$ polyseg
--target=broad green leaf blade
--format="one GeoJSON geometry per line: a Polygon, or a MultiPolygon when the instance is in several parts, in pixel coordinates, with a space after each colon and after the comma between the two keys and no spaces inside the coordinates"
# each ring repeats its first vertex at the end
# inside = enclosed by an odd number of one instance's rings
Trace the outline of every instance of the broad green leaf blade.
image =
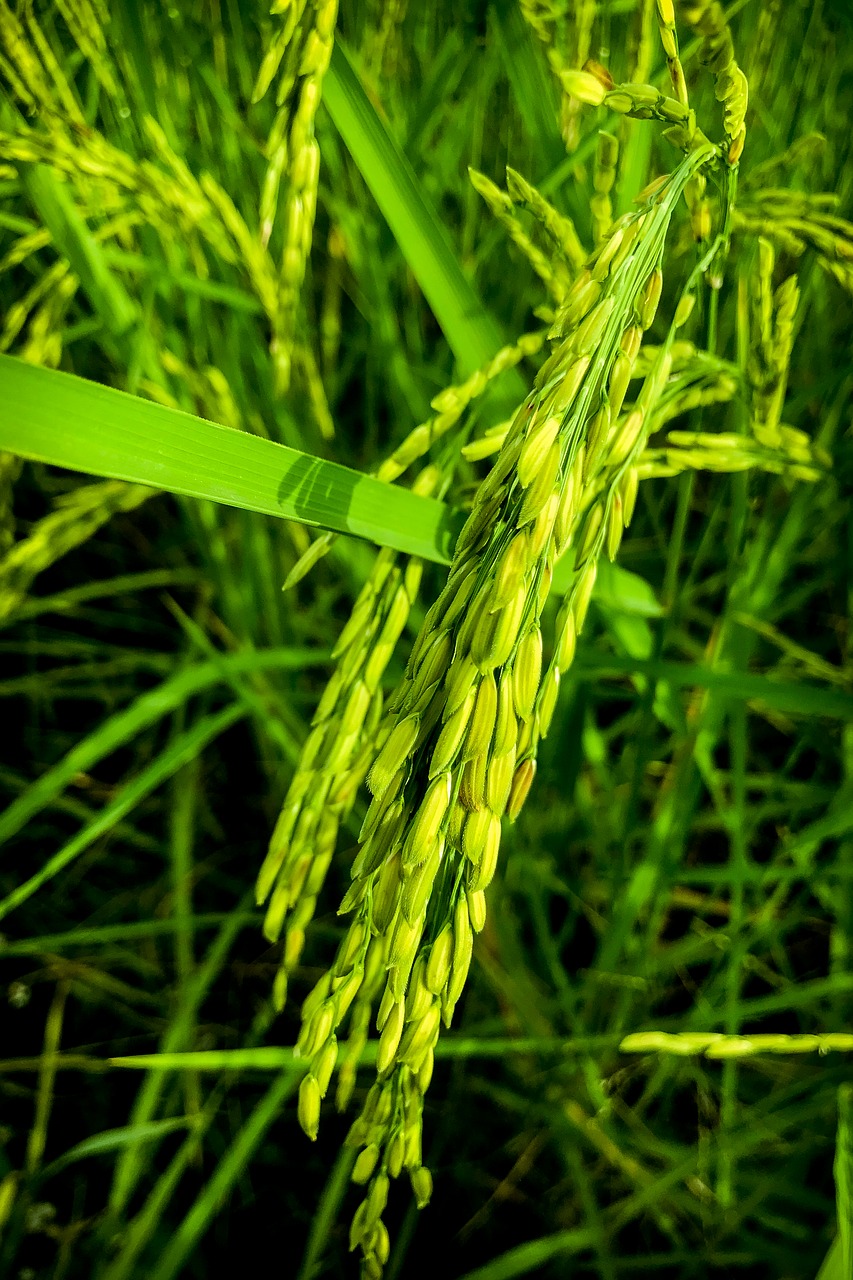
{"type": "Polygon", "coordinates": [[[447,563],[462,520],[445,505],[316,457],[67,374],[34,366],[8,356],[0,356],[0,400],[4,407],[0,430],[0,448],[29,458],[97,475],[121,479],[361,537],[436,562],[447,563]]]}
{"type": "MultiPolygon", "coordinates": [[[[398,144],[370,102],[340,42],[336,40],[324,85],[323,101],[420,286],[464,374],[469,375],[494,356],[504,342],[498,328],[466,278],[440,218],[426,198],[409,163],[398,144]]],[[[506,374],[504,385],[519,402],[528,391],[517,370],[506,374]]]]}

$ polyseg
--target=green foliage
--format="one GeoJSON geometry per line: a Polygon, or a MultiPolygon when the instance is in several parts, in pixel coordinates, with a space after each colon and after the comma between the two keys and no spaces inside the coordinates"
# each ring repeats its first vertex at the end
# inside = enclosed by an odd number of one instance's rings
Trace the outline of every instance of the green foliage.
{"type": "MultiPolygon", "coordinates": [[[[564,379],[560,346],[581,328],[593,355],[624,337],[606,327],[638,307],[633,358],[602,382],[614,421],[581,422],[570,459],[584,480],[570,549],[554,567],[552,598],[573,590],[602,549],[588,620],[542,597],[543,672],[557,651],[559,697],[528,802],[504,838],[453,1028],[439,1037],[424,1112],[420,1213],[393,1184],[385,1216],[391,1231],[386,1280],[431,1268],[461,1280],[657,1272],[668,1277],[849,1275],[851,1253],[850,1043],[853,1010],[853,717],[850,635],[851,58],[846,6],[503,0],[475,7],[105,0],[0,5],[0,960],[7,1002],[0,1064],[0,1274],[75,1280],[212,1275],[270,1251],[292,1275],[354,1275],[348,1228],[368,1164],[329,1107],[312,1146],[320,1090],[299,1092],[298,1009],[348,934],[336,913],[368,799],[358,787],[373,760],[381,710],[438,595],[461,523],[512,446],[512,417],[543,368],[564,379]],[[265,925],[250,893],[285,797],[312,821],[316,882],[265,925]],[[605,280],[617,252],[609,219],[659,208],[654,181],[676,171],[687,185],[610,311],[594,313],[583,263],[605,280]],[[370,707],[328,695],[372,680],[370,707]]],[[[339,1099],[351,1092],[356,1113],[391,1039],[366,1019],[335,1072],[339,1099]]],[[[388,1248],[384,1228],[369,1235],[366,1275],[388,1248]]],[[[537,447],[526,454],[525,477],[536,477],[537,447]]]]}

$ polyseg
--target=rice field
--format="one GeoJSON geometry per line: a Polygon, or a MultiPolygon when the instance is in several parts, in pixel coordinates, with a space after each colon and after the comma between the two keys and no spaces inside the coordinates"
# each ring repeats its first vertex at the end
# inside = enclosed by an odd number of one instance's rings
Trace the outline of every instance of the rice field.
{"type": "Polygon", "coordinates": [[[853,1274],[853,677],[850,622],[853,16],[842,1],[499,0],[467,7],[370,0],[0,2],[0,845],[0,1274],[20,1280],[189,1280],[261,1265],[289,1278],[446,1276],[461,1280],[639,1275],[839,1280],[853,1274]]]}

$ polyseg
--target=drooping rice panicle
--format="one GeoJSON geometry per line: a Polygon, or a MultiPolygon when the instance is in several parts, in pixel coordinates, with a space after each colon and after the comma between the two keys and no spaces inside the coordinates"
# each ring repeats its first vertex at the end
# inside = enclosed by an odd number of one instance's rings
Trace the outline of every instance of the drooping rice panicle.
{"type": "MultiPolygon", "coordinates": [[[[257,881],[256,894],[259,903],[268,902],[263,930],[270,941],[277,941],[285,928],[285,942],[274,987],[275,1007],[282,1008],[286,999],[288,978],[301,955],[307,926],[313,917],[317,895],[323,885],[341,825],[350,812],[368,766],[382,708],[380,682],[416,598],[421,574],[420,561],[381,550],[332,655],[339,661],[316,712],[257,881]]],[[[427,494],[434,484],[435,475],[428,470],[422,473],[414,491],[427,494]]]]}
{"type": "Polygon", "coordinates": [[[773,53],[777,49],[780,21],[783,15],[783,0],[765,0],[759,11],[755,35],[751,47],[751,56],[746,66],[746,70],[751,93],[758,99],[762,99],[765,79],[772,66],[773,53]]]}
{"type": "Polygon", "coordinates": [[[278,278],[278,294],[272,350],[280,391],[286,390],[290,381],[297,307],[312,239],[321,158],[315,136],[315,118],[331,53],[337,16],[337,0],[322,0],[309,4],[302,0],[296,3],[275,4],[272,12],[283,17],[261,66],[252,99],[259,102],[277,76],[277,112],[267,144],[268,165],[262,188],[260,211],[260,239],[265,247],[269,241],[276,216],[280,183],[286,175],[287,187],[282,215],[283,241],[278,278]]]}
{"type": "Polygon", "coordinates": [[[663,93],[655,85],[627,83],[609,85],[600,77],[589,71],[567,71],[562,75],[566,91],[579,101],[594,106],[604,106],[616,113],[638,119],[655,119],[672,127],[667,132],[668,138],[685,151],[693,147],[711,145],[696,123],[695,115],[687,105],[663,93]]]}
{"type": "Polygon", "coordinates": [[[331,441],[335,436],[334,420],[329,405],[323,381],[314,351],[306,342],[301,341],[294,344],[292,355],[293,366],[300,376],[300,380],[307,394],[307,404],[322,439],[331,441]]]}
{"type": "Polygon", "coordinates": [[[779,424],[781,417],[794,338],[794,322],[800,295],[796,276],[788,276],[774,292],[773,281],[775,255],[772,245],[766,238],[759,238],[755,271],[752,277],[753,288],[750,294],[753,300],[750,334],[754,339],[749,345],[749,358],[747,368],[752,400],[751,425],[757,441],[769,447],[778,447],[781,441],[779,424]]]}
{"type": "Polygon", "coordinates": [[[108,13],[103,6],[93,4],[91,0],[56,0],[56,7],[61,13],[76,44],[94,73],[102,89],[113,98],[123,102],[124,98],[121,86],[111,62],[104,28],[109,19],[108,13]]]}
{"type": "Polygon", "coordinates": [[[686,107],[689,106],[687,87],[679,52],[673,0],[656,0],[659,31],[673,90],[676,100],[686,107]]]}
{"type": "MultiPolygon", "coordinates": [[[[715,82],[715,96],[723,109],[723,128],[726,141],[726,160],[731,165],[736,165],[743,151],[746,134],[745,120],[748,103],[748,86],[746,77],[736,60],[730,31],[724,10],[717,0],[681,0],[679,9],[685,20],[703,38],[699,58],[712,74],[715,82]]],[[[662,0],[664,8],[672,9],[671,0],[662,0]]],[[[660,12],[662,3],[658,0],[660,12]]]]}
{"type": "Polygon", "coordinates": [[[367,30],[362,55],[366,70],[382,82],[395,77],[400,71],[403,57],[402,32],[409,0],[384,0],[382,4],[377,6],[375,25],[367,30]]]}
{"type": "MultiPolygon", "coordinates": [[[[74,135],[73,139],[54,130],[49,133],[34,130],[0,133],[0,151],[15,162],[47,165],[73,182],[82,196],[98,200],[102,211],[122,207],[125,198],[133,199],[135,207],[134,217],[147,222],[168,242],[177,224],[192,241],[198,235],[227,263],[240,263],[265,311],[272,317],[276,309],[275,272],[268,254],[262,251],[230,197],[210,175],[189,179],[189,187],[166,170],[178,161],[159,127],[147,117],[146,132],[164,167],[146,159],[138,162],[93,131],[74,135]]],[[[182,167],[184,181],[189,171],[182,167]]]]}
{"type": "Polygon", "coordinates": [[[37,110],[49,117],[53,126],[62,128],[70,124],[85,125],[85,116],[45,37],[34,13],[30,10],[21,15],[15,12],[5,0],[0,0],[0,46],[5,54],[3,70],[4,76],[21,104],[29,111],[37,110]]]}
{"type": "MultiPolygon", "coordinates": [[[[419,1203],[428,1197],[428,1177],[421,1165],[421,1110],[441,1021],[449,1026],[470,965],[474,936],[485,924],[485,892],[496,870],[503,817],[516,818],[533,781],[537,743],[551,724],[561,668],[567,666],[586,613],[601,548],[615,554],[612,507],[626,524],[636,491],[631,462],[643,445],[644,399],[614,434],[609,423],[617,421],[644,330],[652,323],[661,293],[660,262],[669,221],[686,182],[714,153],[708,147],[694,151],[640,210],[623,218],[574,282],[552,330],[554,348],[511,426],[457,545],[446,586],[426,617],[378,738],[382,745],[367,776],[372,795],[342,912],[353,916],[334,965],[305,1001],[298,1051],[311,1065],[301,1087],[300,1117],[309,1136],[315,1136],[339,1028],[359,992],[360,1037],[369,1006],[379,999],[377,1081],[353,1127],[350,1141],[361,1150],[355,1170],[369,1188],[353,1222],[352,1241],[362,1249],[367,1275],[381,1265],[385,1236],[380,1222],[390,1178],[408,1169],[419,1203]],[[558,648],[544,679],[540,615],[549,591],[554,560],[577,534],[582,487],[594,470],[608,469],[607,491],[587,513],[576,543],[575,576],[563,610],[558,648]]],[[[648,399],[666,375],[663,360],[646,380],[648,399]]]]}
{"type": "MultiPolygon", "coordinates": [[[[112,224],[97,226],[93,234],[102,241],[121,235],[140,222],[153,228],[167,247],[180,227],[197,274],[203,278],[209,273],[202,244],[225,262],[240,266],[265,313],[275,334],[280,312],[280,275],[258,235],[247,224],[228,193],[209,172],[197,177],[172,147],[162,127],[148,115],[141,121],[150,151],[156,159],[137,159],[88,126],[79,106],[73,111],[74,90],[37,56],[41,45],[26,38],[27,33],[4,0],[0,0],[0,43],[11,84],[19,100],[35,116],[35,124],[21,123],[0,133],[0,151],[8,161],[19,165],[44,164],[69,180],[88,217],[115,216],[112,224]]],[[[40,279],[34,288],[40,291],[28,300],[27,313],[46,297],[51,282],[40,279]]],[[[11,343],[23,325],[7,314],[3,341],[11,343]]],[[[58,263],[56,281],[69,270],[67,262],[58,263]]],[[[62,303],[62,294],[50,304],[57,309],[62,303]]]]}
{"type": "Polygon", "coordinates": [[[343,293],[344,264],[347,257],[347,241],[340,227],[333,223],[329,230],[326,242],[326,266],[319,324],[322,371],[328,375],[336,366],[342,333],[341,308],[343,293]]]}
{"type": "MultiPolygon", "coordinates": [[[[597,0],[577,0],[576,4],[568,7],[573,20],[571,31],[572,41],[568,51],[568,66],[582,67],[588,63],[592,49],[592,41],[594,25],[598,10],[597,0]]],[[[580,138],[580,128],[581,114],[577,103],[568,97],[563,100],[561,115],[562,130],[567,149],[570,153],[577,148],[580,138]]]]}
{"type": "MultiPolygon", "coordinates": [[[[655,85],[627,83],[609,86],[601,77],[586,71],[564,73],[562,78],[565,90],[579,100],[593,106],[605,106],[621,115],[637,119],[655,119],[668,125],[664,136],[687,153],[697,147],[710,145],[705,135],[697,126],[695,114],[686,101],[686,88],[684,101],[664,95],[655,85]]],[[[700,171],[695,174],[685,189],[684,196],[690,210],[694,236],[697,241],[705,241],[711,233],[711,214],[704,196],[706,176],[700,171]]],[[[660,31],[664,38],[667,28],[663,24],[660,31]]]]}
{"type": "Polygon", "coordinates": [[[813,250],[822,269],[849,293],[853,293],[853,223],[835,213],[839,198],[833,193],[803,193],[777,188],[750,188],[749,193],[739,202],[731,220],[734,233],[745,233],[766,238],[794,257],[800,257],[808,248],[813,250]]]}
{"type": "MultiPolygon", "coordinates": [[[[853,224],[844,219],[846,63],[834,41],[846,6],[670,0],[518,0],[535,42],[517,50],[518,20],[489,5],[489,25],[396,0],[369,0],[341,12],[353,64],[377,123],[399,137],[455,241],[486,309],[513,315],[529,298],[483,263],[479,208],[460,200],[457,159],[465,150],[490,174],[527,144],[543,191],[508,167],[504,191],[480,173],[474,184],[552,295],[532,311],[543,325],[434,398],[432,412],[373,473],[473,509],[439,601],[431,608],[389,709],[387,662],[411,624],[421,565],[382,549],[344,629],[257,885],[277,960],[275,1006],[305,978],[304,941],[333,852],[369,773],[372,798],[355,857],[336,958],[302,1004],[300,1122],[315,1137],[325,1094],[358,1107],[348,1140],[361,1201],[350,1231],[367,1277],[378,1280],[391,1248],[384,1213],[392,1180],[407,1171],[419,1206],[429,1200],[432,1176],[422,1163],[422,1116],[442,1021],[451,1022],[474,956],[490,967],[519,925],[529,982],[500,1004],[507,1036],[487,1043],[486,1026],[465,1026],[450,1056],[510,1050],[549,1072],[542,1116],[563,1117],[588,1146],[579,1156],[558,1141],[540,1169],[517,1165],[522,1194],[535,1195],[559,1163],[573,1238],[592,1242],[589,1265],[606,1274],[631,1245],[634,1209],[670,1244],[673,1267],[697,1234],[726,1236],[745,1190],[761,1230],[730,1241],[735,1264],[778,1259],[779,1189],[762,1223],[747,1128],[757,1080],[790,1075],[791,1061],[738,1077],[737,1058],[853,1051],[853,1035],[736,1034],[760,1010],[820,1021],[796,973],[776,973],[787,928],[809,932],[825,918],[832,993],[843,996],[853,951],[843,865],[828,854],[823,804],[853,767],[822,744],[846,743],[844,700],[851,688],[842,529],[844,461],[817,494],[786,501],[793,482],[823,479],[849,412],[844,337],[821,272],[853,294],[853,224]],[[536,783],[536,761],[597,585],[600,623],[629,683],[649,697],[599,724],[599,694],[584,695],[583,737],[568,754],[583,906],[598,935],[590,970],[566,927],[551,937],[547,906],[562,877],[546,814],[521,834],[544,839],[506,878],[507,906],[523,878],[522,899],[479,944],[506,830],[536,783]],[[635,568],[652,567],[653,540],[667,543],[662,607],[645,581],[603,562],[617,556],[643,480],[695,471],[773,473],[782,485],[680,485],[673,538],[666,537],[671,488],[648,494],[635,568]],[[632,1144],[627,1110],[648,1067],[646,1139],[684,1081],[699,1092],[701,1143],[632,1144]],[[506,422],[472,406],[502,371],[547,347],[534,391],[506,422]],[[758,750],[751,716],[803,745],[794,718],[821,724],[819,755],[758,750]],[[656,1017],[685,979],[709,971],[684,1025],[722,1028],[673,1034],[656,1017]],[[748,100],[726,23],[739,22],[756,124],[746,178],[736,195],[748,100]],[[806,648],[797,605],[824,611],[837,633],[825,658],[806,648]],[[713,148],[696,122],[704,82],[721,103],[725,141],[713,148]],[[551,101],[538,100],[542,58],[555,74],[566,157],[556,153],[551,101]],[[542,612],[561,555],[569,588],[552,631],[542,612]],[[634,121],[659,121],[689,169],[671,179],[654,131],[634,121]],[[546,998],[549,974],[578,987],[583,1017],[546,998]],[[614,1185],[586,1205],[582,1191],[590,1157],[614,1185]],[[662,248],[679,187],[691,218],[662,248]],[[819,177],[837,177],[840,195],[784,189],[819,177]],[[682,1072],[655,1066],[656,1055],[702,1057],[682,1072]],[[762,865],[775,825],[785,866],[762,865]],[[626,740],[614,769],[595,746],[626,740]],[[648,974],[631,967],[646,947],[658,952],[648,974]],[[736,236],[736,278],[726,281],[729,234],[736,236]],[[528,1017],[536,1044],[508,1040],[528,1017]],[[601,1236],[600,1215],[629,1236],[601,1236]],[[648,1056],[623,1070],[616,1051],[648,1056]],[[546,1001],[529,1005],[544,973],[546,1001]],[[585,122],[584,101],[604,109],[585,122]]],[[[417,249],[372,207],[380,183],[393,195],[395,164],[370,172],[360,141],[328,129],[319,256],[308,258],[317,187],[316,108],[331,43],[328,0],[272,0],[254,22],[231,0],[183,6],[108,5],[108,0],[0,1],[3,351],[116,382],[161,403],[296,445],[303,422],[330,440],[344,461],[350,430],[366,442],[435,379],[444,341],[463,343],[417,293],[417,249]],[[110,324],[72,246],[36,197],[44,177],[61,193],[87,245],[132,298],[127,323],[110,324]],[[304,401],[276,404],[288,377],[304,401]]],[[[138,588],[114,579],[20,604],[33,576],[137,497],[118,483],[80,489],[30,524],[33,491],[56,476],[28,470],[14,511],[15,460],[0,452],[0,613],[25,629],[7,636],[29,668],[9,689],[35,689],[34,709],[70,695],[124,696],[95,665],[71,685],[41,657],[32,612],[61,611],[46,657],[109,614],[79,603],[138,588]]],[[[180,503],[190,584],[205,565],[199,621],[227,642],[253,683],[320,619],[330,583],[279,618],[274,599],[282,531],[300,556],[284,586],[293,586],[336,538],[180,503]]],[[[227,1074],[207,1098],[204,1076],[182,1072],[190,1144],[224,1154],[210,1188],[242,1168],[294,1083],[289,1051],[253,1049],[273,1014],[267,1006],[214,1053],[227,1074]],[[237,1131],[219,1107],[235,1063],[287,1061],[266,1099],[237,1131]]],[[[163,1048],[193,1050],[197,1003],[238,919],[224,919],[207,958],[196,945],[193,831],[214,774],[194,761],[175,778],[163,919],[134,925],[140,938],[174,933],[176,986],[170,983],[163,1048]]],[[[109,1275],[142,1266],[178,1221],[165,1206],[129,1217],[154,1141],[120,1151],[106,1230],[90,1237],[37,1204],[47,1243],[105,1250],[109,1275]]],[[[32,1238],[28,1167],[0,1178],[5,1251],[32,1238]]],[[[50,806],[82,818],[84,843],[113,767],[79,772],[50,806]]],[[[160,1266],[201,1266],[212,1198],[203,1189],[160,1266]]],[[[853,1164],[853,1094],[838,1093],[837,1214],[842,1236],[853,1164]]],[[[297,716],[286,676],[277,688],[282,726],[265,721],[267,698],[252,698],[259,737],[274,728],[289,758],[297,716]]],[[[173,1097],[149,1086],[142,1088],[134,1126],[175,1128],[173,1097]]],[[[142,817],[113,829],[132,849],[159,846],[160,798],[142,817]]],[[[65,890],[59,877],[42,921],[23,915],[5,949],[21,958],[65,890]]],[[[340,1182],[335,1174],[310,1232],[303,1272],[312,1271],[340,1182]]],[[[70,900],[97,906],[106,859],[73,879],[70,900]]],[[[76,929],[41,976],[65,985],[88,985],[60,952],[81,940],[76,929]]],[[[12,759],[3,782],[24,800],[46,794],[12,759]]],[[[61,1038],[51,1030],[40,1065],[47,1109],[61,1038]]],[[[130,596],[113,615],[144,635],[154,621],[130,596]]],[[[498,1259],[484,1232],[488,1274],[533,1256],[523,1248],[498,1259]]],[[[177,710],[177,742],[197,724],[196,701],[177,710]]],[[[58,720],[42,761],[60,759],[65,726],[58,720]]],[[[92,947],[125,929],[93,918],[92,947]]],[[[46,812],[31,829],[34,856],[51,824],[46,812]]],[[[212,909],[231,881],[199,886],[212,909]]],[[[28,1148],[45,1146],[41,1103],[28,1148]]],[[[807,1230],[800,1241],[808,1275],[817,1271],[807,1230]]],[[[216,693],[214,724],[233,709],[216,693]]],[[[161,544],[174,549],[174,511],[161,544]]],[[[699,122],[719,141],[712,111],[699,122]]]]}
{"type": "MultiPolygon", "coordinates": [[[[653,182],[640,199],[641,209],[620,219],[569,287],[549,334],[554,345],[530,396],[509,424],[497,424],[463,450],[471,460],[498,453],[457,544],[446,586],[424,620],[402,681],[376,734],[377,753],[366,777],[372,797],[341,912],[352,917],[334,963],[304,1002],[297,1052],[309,1065],[300,1090],[300,1121],[313,1138],[338,1052],[338,1036],[349,1019],[349,1044],[338,1082],[338,1104],[347,1104],[372,1020],[378,1033],[375,1081],[347,1138],[357,1152],[352,1179],[366,1190],[351,1225],[351,1247],[361,1249],[364,1275],[379,1277],[390,1246],[382,1218],[391,1180],[407,1170],[419,1206],[428,1200],[432,1181],[422,1162],[422,1108],[441,1024],[449,1025],[466,979],[476,935],[486,924],[486,893],[499,859],[502,819],[516,819],[534,782],[538,742],[549,732],[562,674],[572,661],[603,554],[613,560],[634,510],[640,477],[707,464],[713,470],[757,466],[805,479],[815,478],[822,459],[800,440],[752,441],[737,433],[669,433],[664,450],[648,450],[648,436],[691,407],[725,403],[739,393],[740,377],[725,361],[675,337],[688,320],[698,279],[727,248],[734,184],[727,180],[720,230],[711,244],[711,212],[704,198],[705,172],[719,160],[721,172],[735,173],[743,142],[745,99],[713,6],[693,13],[724,109],[726,138],[722,148],[713,147],[696,125],[671,30],[671,5],[657,7],[676,98],[645,85],[609,86],[599,69],[560,73],[564,86],[578,99],[641,118],[661,120],[686,157],[674,175],[653,182]],[[696,237],[706,243],[662,345],[637,359],[661,298],[663,245],[672,213],[682,194],[689,200],[696,237]],[[549,657],[539,624],[556,558],[569,549],[575,562],[549,657]],[[645,378],[636,401],[626,403],[630,382],[638,374],[645,378]]],[[[479,174],[474,182],[546,282],[550,275],[519,228],[510,200],[479,174]]],[[[428,442],[415,438],[385,472],[389,478],[428,442]]]]}
{"type": "MultiPolygon", "coordinates": [[[[797,138],[783,151],[769,157],[760,163],[752,165],[741,183],[741,199],[754,189],[769,188],[771,179],[778,181],[780,175],[802,167],[816,168],[826,148],[826,136],[813,130],[797,138]]],[[[805,193],[786,188],[776,188],[777,193],[784,198],[815,201],[820,205],[834,207],[840,202],[836,193],[805,193]]]]}
{"type": "MultiPolygon", "coordinates": [[[[275,942],[284,931],[284,945],[274,988],[275,1006],[282,1008],[286,999],[288,979],[301,955],[307,926],[313,917],[317,895],[324,881],[342,822],[348,817],[370,760],[381,709],[380,682],[416,598],[422,568],[417,560],[382,550],[377,559],[333,654],[339,661],[323,695],[282,808],[256,888],[258,903],[269,902],[265,923],[266,937],[275,942]],[[360,719],[357,714],[363,702],[366,709],[360,719]],[[373,701],[367,702],[362,685],[373,701]]],[[[447,388],[432,399],[437,416],[414,430],[376,471],[380,480],[395,481],[458,423],[468,406],[503,372],[536,353],[547,339],[545,330],[521,336],[518,342],[501,349],[485,366],[460,385],[447,388]]],[[[311,544],[289,575],[284,588],[293,587],[333,545],[334,535],[324,534],[311,544]]],[[[433,491],[438,479],[434,468],[425,468],[414,483],[414,491],[425,495],[433,491]]]]}
{"type": "Polygon", "coordinates": [[[546,331],[538,330],[523,335],[515,342],[502,347],[495,356],[462,383],[445,388],[432,399],[431,406],[436,412],[435,417],[415,428],[388,458],[384,460],[375,473],[379,480],[392,481],[401,475],[430,449],[433,444],[454,428],[472,402],[483,394],[489,385],[504,372],[517,366],[522,360],[537,355],[546,340],[546,331]]]}
{"type": "MultiPolygon", "coordinates": [[[[165,349],[160,357],[165,372],[182,383],[189,390],[199,413],[223,425],[236,429],[242,429],[243,422],[231,389],[220,370],[210,367],[199,370],[195,369],[172,352],[165,349]]],[[[146,381],[142,387],[152,399],[178,407],[173,398],[161,387],[146,381]]]]}
{"type": "MultiPolygon", "coordinates": [[[[522,15],[545,49],[547,57],[558,82],[562,86],[562,75],[566,70],[585,66],[590,56],[593,31],[598,8],[597,0],[580,0],[574,5],[557,4],[551,0],[519,0],[522,15]]],[[[578,145],[580,118],[577,104],[564,89],[560,111],[561,130],[568,152],[574,151],[578,145]]]]}
{"type": "Polygon", "coordinates": [[[704,470],[725,473],[755,469],[783,476],[791,480],[814,482],[826,476],[831,460],[803,431],[782,424],[777,445],[763,445],[751,436],[730,432],[705,432],[671,431],[667,434],[664,447],[645,451],[638,461],[638,479],[677,475],[688,470],[704,470]]]}
{"type": "Polygon", "coordinates": [[[818,1034],[799,1034],[759,1033],[747,1036],[729,1035],[719,1032],[693,1032],[671,1033],[655,1031],[628,1034],[620,1044],[620,1051],[626,1053],[645,1053],[652,1052],[682,1056],[701,1056],[712,1059],[749,1057],[758,1054],[796,1054],[813,1053],[824,1054],[835,1051],[848,1052],[853,1051],[853,1034],[845,1032],[818,1034]]]}
{"type": "MultiPolygon", "coordinates": [[[[816,481],[826,474],[831,461],[827,453],[804,432],[781,423],[793,337],[793,324],[798,298],[796,277],[789,277],[773,291],[774,254],[770,243],[761,239],[752,279],[752,318],[747,369],[750,434],[728,431],[711,432],[676,430],[668,432],[662,445],[644,450],[637,465],[639,479],[675,475],[689,469],[729,472],[757,469],[784,476],[791,480],[816,481]]],[[[660,432],[672,419],[701,407],[725,403],[744,393],[737,367],[684,341],[671,345],[674,373],[652,409],[650,435],[660,432]]],[[[640,364],[659,357],[659,349],[648,347],[640,364]]]]}

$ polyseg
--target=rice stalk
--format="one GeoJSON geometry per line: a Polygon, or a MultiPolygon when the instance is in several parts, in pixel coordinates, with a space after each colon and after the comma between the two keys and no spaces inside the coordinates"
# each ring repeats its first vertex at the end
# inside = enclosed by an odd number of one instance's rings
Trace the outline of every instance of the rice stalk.
{"type": "MultiPolygon", "coordinates": [[[[338,1106],[347,1105],[371,1018],[378,1032],[377,1077],[346,1140],[358,1151],[352,1178],[367,1189],[352,1221],[350,1247],[361,1249],[363,1275],[380,1276],[390,1246],[382,1219],[391,1180],[407,1170],[419,1207],[431,1197],[431,1177],[422,1162],[422,1107],[441,1024],[449,1027],[471,963],[474,938],[486,924],[486,890],[497,870],[503,818],[516,819],[534,782],[538,743],[549,732],[563,671],[571,664],[603,553],[613,560],[636,503],[640,461],[672,368],[675,329],[689,317],[692,282],[719,251],[729,223],[694,271],[666,341],[650,364],[634,407],[621,414],[644,334],[654,320],[661,294],[663,250],[672,213],[692,181],[694,215],[703,194],[698,175],[720,154],[696,128],[677,55],[671,6],[658,4],[661,31],[677,96],[674,100],[645,85],[610,86],[598,72],[563,72],[563,85],[578,100],[665,122],[686,156],[674,174],[652,185],[638,211],[620,218],[566,291],[555,288],[553,272],[517,222],[510,199],[480,173],[471,179],[561,304],[550,334],[554,349],[509,427],[493,434],[501,448],[457,543],[446,586],[424,620],[403,677],[375,734],[367,780],[372,796],[341,912],[353,916],[333,964],[304,1001],[297,1053],[309,1064],[299,1094],[299,1121],[310,1138],[317,1136],[321,1106],[338,1059],[340,1030],[350,1020],[349,1046],[338,1082],[338,1106]],[[575,550],[571,585],[560,611],[553,653],[546,664],[540,620],[556,560],[570,545],[575,550]]],[[[366,684],[353,711],[357,730],[348,733],[347,713],[327,727],[323,707],[307,748],[306,793],[313,759],[357,740],[371,697],[366,684]]],[[[606,135],[598,163],[598,231],[607,213],[617,148],[606,135]]],[[[285,913],[298,898],[286,874],[267,911],[267,936],[277,937],[285,913]]],[[[373,619],[377,592],[369,582],[344,634],[349,645],[373,619]]],[[[291,853],[274,842],[259,881],[258,897],[264,899],[291,853]]],[[[303,812],[300,794],[281,818],[286,846],[303,812]]],[[[303,939],[299,915],[291,924],[293,966],[303,939]]],[[[721,155],[733,167],[739,154],[730,135],[721,155]]],[[[327,691],[330,713],[344,685],[334,678],[327,691]]],[[[331,853],[324,844],[317,875],[324,875],[331,853]]],[[[304,853],[298,875],[307,876],[313,860],[304,853]]]]}

